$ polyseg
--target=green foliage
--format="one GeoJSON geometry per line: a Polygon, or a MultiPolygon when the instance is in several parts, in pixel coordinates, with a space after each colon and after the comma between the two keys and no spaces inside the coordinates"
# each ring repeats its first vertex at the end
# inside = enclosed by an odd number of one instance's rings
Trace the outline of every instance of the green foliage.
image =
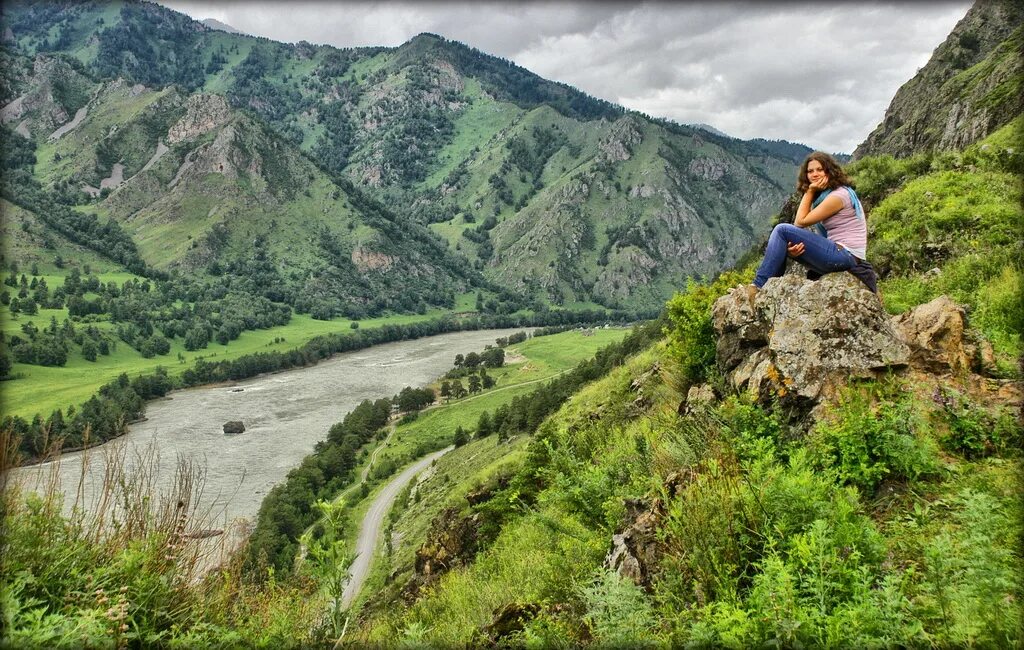
{"type": "Polygon", "coordinates": [[[963,151],[921,155],[902,160],[884,156],[864,158],[850,167],[862,196],[878,203],[869,216],[870,257],[883,278],[880,287],[887,309],[897,314],[945,293],[968,308],[971,322],[992,342],[1001,374],[1013,377],[1018,371],[1015,361],[1020,352],[1020,332],[1024,330],[1020,306],[1024,296],[1018,234],[1024,229],[1021,188],[1017,179],[1024,168],[1019,150],[1010,134],[1021,129],[1021,117],[999,131],[963,151]]]}
{"type": "Polygon", "coordinates": [[[913,481],[935,475],[939,471],[938,446],[934,438],[928,434],[928,427],[918,405],[909,397],[888,399],[876,407],[871,404],[870,390],[862,393],[852,388],[833,410],[834,418],[817,425],[809,437],[810,448],[822,466],[834,469],[841,483],[855,486],[866,496],[873,496],[883,481],[913,481]]]}
{"type": "MultiPolygon", "coordinates": [[[[300,537],[323,513],[323,507],[317,507],[318,500],[328,499],[352,481],[358,452],[387,422],[391,412],[391,400],[383,399],[374,402],[365,400],[342,420],[331,427],[326,441],[318,444],[318,453],[306,457],[300,466],[290,471],[285,482],[275,486],[261,504],[256,525],[249,542],[246,555],[246,567],[251,575],[262,577],[268,567],[282,575],[288,575],[292,570],[300,537]]],[[[324,552],[336,553],[332,542],[324,552]]]]}
{"type": "Polygon", "coordinates": [[[923,546],[922,576],[916,610],[935,632],[935,642],[940,645],[970,645],[1000,647],[1010,647],[1019,642],[1022,616],[1019,608],[1006,606],[1022,588],[1019,564],[1009,546],[1017,528],[1010,518],[1015,515],[990,495],[965,489],[952,500],[953,519],[923,546]]]}
{"type": "Polygon", "coordinates": [[[744,272],[731,271],[721,274],[712,284],[700,284],[689,280],[685,292],[676,294],[666,305],[671,327],[665,331],[670,340],[671,355],[679,362],[683,379],[690,384],[702,383],[710,377],[715,361],[715,341],[711,318],[711,309],[715,301],[733,287],[746,281],[748,274],[744,272]]]}
{"type": "Polygon", "coordinates": [[[202,526],[202,515],[185,506],[195,495],[188,491],[197,487],[188,469],[179,474],[181,493],[169,500],[170,507],[157,506],[164,501],[145,490],[150,480],[144,468],[126,472],[124,456],[110,455],[104,484],[98,486],[114,508],[99,516],[87,516],[79,508],[67,515],[53,492],[23,493],[9,485],[3,493],[4,532],[0,578],[5,588],[0,593],[4,616],[3,645],[13,647],[197,647],[280,646],[317,638],[312,616],[320,601],[308,589],[272,584],[257,592],[240,582],[237,565],[227,565],[202,580],[194,579],[202,552],[193,538],[202,526]]]}
{"type": "Polygon", "coordinates": [[[847,173],[856,180],[856,191],[859,199],[869,208],[876,205],[887,196],[897,190],[909,181],[929,172],[934,156],[930,153],[924,153],[909,157],[897,159],[890,155],[871,156],[859,160],[846,167],[847,173]]]}
{"type": "Polygon", "coordinates": [[[141,3],[128,3],[121,8],[120,19],[115,25],[99,31],[97,56],[92,65],[99,75],[110,78],[124,76],[150,86],[161,86],[177,83],[191,90],[201,86],[206,78],[201,58],[194,56],[199,33],[187,16],[141,3]]]}
{"type": "Polygon", "coordinates": [[[1016,178],[1010,174],[993,172],[942,171],[910,182],[875,208],[871,220],[872,260],[896,274],[925,271],[948,260],[983,251],[988,256],[998,256],[988,268],[1000,268],[1013,262],[1012,247],[1024,224],[1024,211],[1020,209],[1021,191],[1016,178]]]}
{"type": "Polygon", "coordinates": [[[659,626],[654,610],[643,591],[631,581],[610,570],[603,569],[596,573],[592,584],[580,587],[582,600],[586,610],[583,619],[589,627],[597,644],[612,647],[643,647],[651,644],[656,638],[655,634],[659,626]]]}
{"type": "Polygon", "coordinates": [[[944,418],[948,426],[948,432],[939,439],[944,449],[961,455],[970,460],[998,454],[1004,454],[1018,448],[1023,437],[1021,424],[1007,408],[985,408],[978,404],[972,402],[964,395],[953,389],[948,388],[944,389],[937,388],[932,398],[942,406],[944,418]]]}

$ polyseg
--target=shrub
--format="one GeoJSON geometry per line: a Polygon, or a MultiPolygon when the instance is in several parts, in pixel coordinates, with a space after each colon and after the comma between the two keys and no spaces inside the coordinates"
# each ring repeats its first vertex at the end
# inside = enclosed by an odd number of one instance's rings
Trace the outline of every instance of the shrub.
{"type": "Polygon", "coordinates": [[[700,383],[707,380],[715,363],[716,348],[711,318],[711,310],[715,301],[735,285],[749,281],[748,272],[731,271],[722,274],[712,283],[707,285],[689,281],[685,292],[675,294],[666,305],[671,325],[666,332],[670,339],[670,352],[680,364],[684,380],[691,384],[700,383]]]}
{"type": "Polygon", "coordinates": [[[937,390],[934,399],[943,406],[943,414],[948,425],[948,432],[940,438],[941,446],[948,451],[959,454],[969,459],[975,459],[1016,448],[1021,439],[1021,426],[1014,416],[1005,409],[986,409],[972,403],[963,395],[951,389],[937,390]]]}
{"type": "Polygon", "coordinates": [[[876,407],[871,406],[871,388],[865,394],[851,390],[843,396],[832,412],[832,419],[818,424],[810,436],[810,446],[819,464],[836,470],[840,481],[857,487],[865,495],[873,495],[884,480],[900,480],[913,481],[938,472],[937,443],[925,433],[924,423],[911,398],[886,401],[876,407]]]}
{"type": "Polygon", "coordinates": [[[582,618],[591,629],[595,641],[608,647],[640,646],[653,641],[659,625],[650,603],[643,591],[630,580],[624,578],[614,571],[601,569],[596,574],[592,584],[581,587],[580,592],[587,611],[582,618]]]}

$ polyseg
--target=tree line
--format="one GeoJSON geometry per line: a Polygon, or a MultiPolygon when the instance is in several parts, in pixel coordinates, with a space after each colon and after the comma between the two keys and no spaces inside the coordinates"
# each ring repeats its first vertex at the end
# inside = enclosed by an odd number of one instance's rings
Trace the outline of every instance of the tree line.
{"type": "Polygon", "coordinates": [[[159,368],[152,374],[138,376],[129,382],[114,389],[106,385],[81,409],[70,408],[68,413],[74,413],[74,426],[66,424],[69,416],[57,409],[47,419],[38,414],[30,420],[18,416],[6,415],[0,422],[0,429],[11,432],[20,439],[19,451],[25,461],[41,459],[49,453],[54,442],[62,440],[65,447],[82,445],[86,429],[90,443],[99,443],[125,433],[130,422],[141,416],[145,400],[164,395],[170,389],[248,378],[264,373],[313,365],[337,353],[356,350],[384,343],[418,338],[448,332],[516,327],[529,327],[561,322],[630,322],[644,317],[642,313],[588,310],[579,312],[548,311],[529,315],[488,315],[457,319],[450,316],[435,320],[318,336],[290,351],[260,352],[233,359],[214,362],[201,359],[175,379],[168,377],[166,370],[159,368]],[[161,387],[162,392],[154,391],[153,386],[161,387]]]}
{"type": "MultiPolygon", "coordinates": [[[[332,498],[354,479],[354,470],[361,447],[377,435],[386,424],[392,400],[383,399],[375,402],[365,401],[340,423],[333,426],[324,442],[268,494],[260,508],[256,526],[247,548],[246,561],[253,577],[265,577],[267,567],[273,566],[275,573],[289,573],[292,569],[299,536],[316,521],[318,514],[314,506],[316,500],[332,498]]],[[[474,435],[484,437],[496,433],[504,440],[514,435],[533,433],[545,417],[552,413],[585,384],[603,376],[630,356],[649,346],[660,337],[666,321],[659,319],[638,326],[621,341],[602,348],[592,359],[580,363],[571,371],[551,380],[532,392],[482,416],[474,435]]],[[[469,431],[456,431],[453,441],[460,445],[469,442],[469,431]]]]}

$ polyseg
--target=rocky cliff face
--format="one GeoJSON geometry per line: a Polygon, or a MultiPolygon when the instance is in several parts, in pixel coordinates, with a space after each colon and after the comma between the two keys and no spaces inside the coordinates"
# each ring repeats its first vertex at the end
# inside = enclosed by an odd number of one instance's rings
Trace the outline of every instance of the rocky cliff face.
{"type": "Polygon", "coordinates": [[[230,110],[225,100],[217,95],[198,94],[190,96],[186,102],[185,115],[169,129],[166,138],[168,144],[175,144],[182,141],[192,139],[223,125],[231,118],[230,110]]]}
{"type": "Polygon", "coordinates": [[[84,107],[92,93],[94,84],[63,60],[46,56],[37,56],[33,62],[31,76],[20,81],[25,91],[0,109],[0,119],[25,138],[38,138],[48,136],[60,126],[68,123],[77,112],[84,107]]]}
{"type": "Polygon", "coordinates": [[[981,139],[1005,124],[1024,110],[1024,96],[1021,92],[1021,48],[1024,43],[1024,4],[1018,0],[979,0],[967,13],[915,77],[902,86],[893,99],[882,122],[854,152],[854,159],[870,155],[887,154],[902,158],[922,151],[960,149],[981,139]]]}

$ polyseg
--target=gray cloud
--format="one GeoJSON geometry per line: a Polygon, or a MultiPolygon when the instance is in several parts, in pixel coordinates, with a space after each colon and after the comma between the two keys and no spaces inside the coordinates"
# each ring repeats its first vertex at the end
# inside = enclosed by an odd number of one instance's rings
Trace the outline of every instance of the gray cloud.
{"type": "Polygon", "coordinates": [[[919,69],[971,5],[963,0],[923,3],[777,3],[457,2],[285,2],[201,2],[194,0],[167,0],[163,4],[197,18],[213,17],[248,33],[289,42],[304,40],[344,47],[373,45],[396,46],[421,32],[432,32],[512,60],[546,78],[568,83],[590,94],[648,114],[685,123],[704,122],[740,138],[780,138],[831,151],[851,151],[879,123],[895,91],[919,69]]]}

